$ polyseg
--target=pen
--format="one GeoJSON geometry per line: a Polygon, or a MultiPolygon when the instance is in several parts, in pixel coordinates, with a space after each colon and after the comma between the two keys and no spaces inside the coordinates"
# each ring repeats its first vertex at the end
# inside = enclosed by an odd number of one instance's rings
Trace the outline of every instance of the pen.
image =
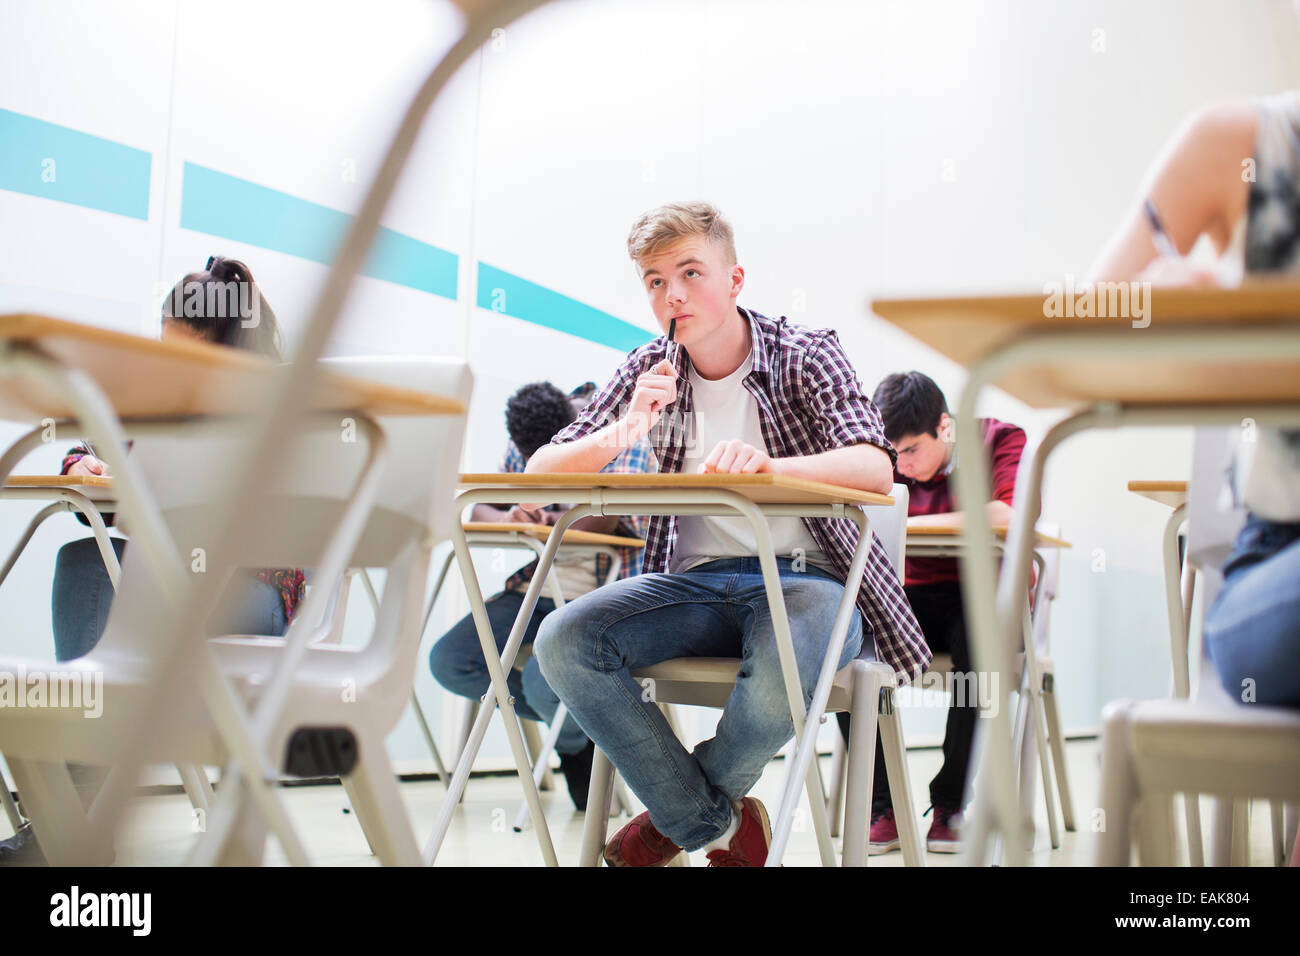
{"type": "Polygon", "coordinates": [[[670,320],[670,324],[668,332],[668,340],[670,343],[674,342],[676,320],[675,317],[670,320]]]}
{"type": "Polygon", "coordinates": [[[1152,240],[1157,251],[1162,257],[1171,258],[1179,258],[1179,252],[1164,228],[1153,202],[1148,197],[1143,204],[1144,211],[1153,231],[1152,240]]]}

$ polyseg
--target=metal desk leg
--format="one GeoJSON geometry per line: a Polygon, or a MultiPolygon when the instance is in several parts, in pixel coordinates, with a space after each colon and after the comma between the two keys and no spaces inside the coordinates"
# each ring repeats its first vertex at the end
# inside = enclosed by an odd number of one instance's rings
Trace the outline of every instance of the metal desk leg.
{"type": "MultiPolygon", "coordinates": [[[[548,541],[503,652],[498,659],[495,641],[472,563],[464,530],[457,521],[453,523],[452,536],[481,646],[492,680],[493,693],[486,696],[452,778],[451,787],[423,854],[426,865],[432,865],[445,838],[495,706],[501,707],[507,735],[530,809],[541,850],[548,867],[558,864],[538,792],[532,780],[530,763],[509,693],[505,673],[511,667],[564,532],[574,521],[592,512],[590,505],[577,505],[559,519],[548,541]]],[[[457,514],[479,494],[471,491],[459,496],[457,514]]]]}
{"type": "MultiPolygon", "coordinates": [[[[810,790],[809,796],[815,823],[826,824],[826,839],[829,843],[829,825],[826,819],[825,797],[814,758],[816,751],[816,739],[855,607],[857,590],[854,586],[862,577],[872,538],[868,518],[862,508],[850,508],[846,512],[858,522],[860,532],[817,685],[803,726],[796,728],[797,749],[785,778],[782,800],[767,861],[767,866],[779,866],[791,832],[799,780],[806,778],[810,790]],[[815,778],[817,782],[817,792],[810,791],[815,778]]],[[[771,551],[769,535],[765,552],[760,545],[759,555],[765,559],[771,551]]],[[[830,862],[822,853],[824,865],[834,865],[833,849],[830,862]]],[[[769,602],[773,601],[772,582],[768,580],[769,602]]],[[[781,615],[788,634],[788,621],[781,615]]],[[[778,590],[776,599],[784,606],[778,590]]],[[[802,705],[802,687],[798,701],[802,705]]],[[[774,557],[772,574],[776,575],[774,557]]],[[[819,829],[819,847],[822,841],[819,829]]]]}

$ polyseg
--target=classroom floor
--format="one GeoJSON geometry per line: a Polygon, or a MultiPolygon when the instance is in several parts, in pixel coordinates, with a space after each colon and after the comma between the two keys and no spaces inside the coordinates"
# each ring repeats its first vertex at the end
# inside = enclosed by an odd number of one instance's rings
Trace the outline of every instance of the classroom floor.
{"type": "MultiPolygon", "coordinates": [[[[541,854],[530,828],[516,834],[511,828],[522,795],[514,775],[493,775],[472,778],[437,863],[450,866],[541,866],[541,854]]],[[[340,785],[295,786],[283,790],[285,802],[314,862],[319,865],[377,866],[340,785]]],[[[117,865],[165,866],[181,864],[194,839],[194,813],[182,792],[142,797],[118,841],[117,865]]],[[[1031,859],[1035,866],[1091,866],[1093,854],[1092,822],[1099,781],[1099,741],[1091,739],[1067,742],[1067,756],[1078,831],[1062,833],[1061,848],[1052,851],[1048,842],[1046,810],[1040,794],[1036,800],[1037,837],[1031,859]]],[[[574,864],[581,844],[583,815],[574,810],[558,772],[556,789],[541,795],[561,866],[574,864]]],[[[401,789],[421,845],[431,831],[446,789],[439,781],[404,782],[401,789]]],[[[928,806],[927,783],[942,762],[939,749],[909,750],[909,772],[919,815],[928,806]]],[[[797,823],[784,863],[788,866],[817,866],[819,861],[814,833],[805,811],[797,823]]],[[[1266,866],[1269,860],[1267,811],[1251,815],[1251,863],[1266,866]]],[[[775,814],[782,768],[780,762],[772,762],[754,792],[775,814]]],[[[870,858],[870,866],[902,866],[902,856],[897,852],[870,858]]],[[[269,840],[266,864],[283,865],[285,861],[277,842],[269,840]]],[[[929,853],[926,862],[932,866],[954,865],[958,856],[929,853]]],[[[692,854],[691,865],[704,865],[708,862],[699,854],[692,854]]],[[[931,818],[921,819],[922,839],[931,818]]],[[[611,819],[611,834],[622,823],[611,819]]],[[[830,771],[828,757],[823,762],[823,773],[830,771]]]]}

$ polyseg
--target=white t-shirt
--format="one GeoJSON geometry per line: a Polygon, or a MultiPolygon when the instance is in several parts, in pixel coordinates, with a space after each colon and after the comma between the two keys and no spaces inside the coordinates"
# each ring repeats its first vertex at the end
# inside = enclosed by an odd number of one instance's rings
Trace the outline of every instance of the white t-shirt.
{"type": "MultiPolygon", "coordinates": [[[[682,474],[696,474],[718,442],[736,439],[769,452],[764,439],[756,400],[744,385],[744,380],[753,368],[753,351],[736,371],[719,380],[705,380],[688,364],[688,375],[693,397],[693,422],[688,423],[685,457],[681,468],[682,474]]],[[[679,573],[706,562],[727,557],[753,557],[756,553],[754,534],[748,521],[741,517],[716,517],[682,516],[677,519],[678,535],[669,572],[679,573]]],[[[803,555],[808,563],[829,568],[830,564],[800,518],[769,518],[776,556],[784,557],[803,555]]]]}

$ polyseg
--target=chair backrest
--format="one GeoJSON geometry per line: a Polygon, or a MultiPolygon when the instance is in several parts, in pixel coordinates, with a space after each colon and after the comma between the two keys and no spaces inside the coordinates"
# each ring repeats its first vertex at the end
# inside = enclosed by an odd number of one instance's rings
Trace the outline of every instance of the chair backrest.
{"type": "MultiPolygon", "coordinates": [[[[365,459],[367,436],[352,416],[342,414],[317,418],[311,428],[284,443],[284,456],[291,464],[241,516],[241,534],[227,560],[230,566],[248,568],[304,568],[310,574],[350,500],[365,459]]],[[[391,568],[417,542],[422,546],[447,537],[465,427],[464,416],[389,416],[378,420],[387,440],[373,506],[349,562],[354,566],[391,568]]],[[[196,569],[211,573],[224,571],[204,562],[210,527],[207,511],[224,490],[224,462],[238,448],[245,424],[238,421],[227,426],[213,425],[176,437],[142,437],[136,441],[131,454],[139,461],[180,554],[196,569]]],[[[473,378],[464,362],[433,357],[400,356],[326,359],[321,363],[339,374],[468,400],[473,378]]],[[[140,580],[128,548],[119,599],[115,602],[103,643],[110,649],[118,638],[114,621],[133,604],[133,583],[140,580]]]]}
{"type": "Polygon", "coordinates": [[[871,529],[881,544],[894,569],[900,584],[904,581],[906,534],[909,500],[909,491],[907,485],[900,483],[895,483],[890,493],[894,500],[893,506],[872,506],[867,508],[871,529]]]}
{"type": "Polygon", "coordinates": [[[1189,483],[1187,510],[1188,530],[1187,555],[1192,564],[1201,569],[1218,569],[1225,561],[1245,520],[1245,508],[1234,497],[1231,490],[1231,476],[1235,464],[1241,433],[1239,427],[1198,427],[1194,432],[1191,476],[1189,483]]]}
{"type": "MultiPolygon", "coordinates": [[[[1220,569],[1230,553],[1246,516],[1246,510],[1231,493],[1231,475],[1237,454],[1240,429],[1235,427],[1196,428],[1194,433],[1192,467],[1188,490],[1187,519],[1187,560],[1196,568],[1200,618],[1213,603],[1223,583],[1220,569]]],[[[1231,700],[1223,689],[1202,642],[1199,673],[1194,692],[1195,699],[1220,704],[1230,704],[1231,700]]],[[[1191,629],[1194,634],[1201,631],[1199,619],[1191,629]]]]}

